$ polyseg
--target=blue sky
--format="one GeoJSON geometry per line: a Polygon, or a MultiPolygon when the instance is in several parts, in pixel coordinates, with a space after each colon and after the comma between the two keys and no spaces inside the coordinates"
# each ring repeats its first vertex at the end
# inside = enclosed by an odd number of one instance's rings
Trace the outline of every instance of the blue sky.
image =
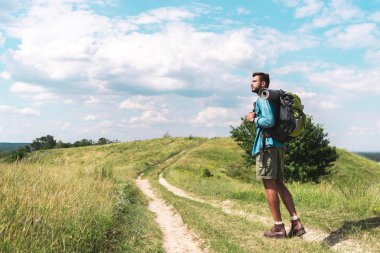
{"type": "Polygon", "coordinates": [[[280,88],[298,93],[305,105],[305,112],[313,117],[315,122],[323,125],[332,144],[352,151],[380,151],[380,117],[378,111],[380,107],[380,0],[366,1],[343,0],[321,1],[317,0],[227,1],[200,1],[42,0],[21,1],[0,1],[0,142],[29,142],[42,135],[51,134],[57,139],[70,142],[84,138],[96,140],[101,137],[123,141],[160,137],[167,132],[173,136],[229,136],[230,125],[238,125],[241,116],[250,110],[255,97],[250,91],[249,81],[252,72],[263,71],[271,74],[271,88],[280,88]]]}

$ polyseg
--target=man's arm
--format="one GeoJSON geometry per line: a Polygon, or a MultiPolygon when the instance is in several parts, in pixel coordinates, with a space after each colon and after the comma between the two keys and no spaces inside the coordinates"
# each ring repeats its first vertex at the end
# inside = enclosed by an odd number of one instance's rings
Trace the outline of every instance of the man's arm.
{"type": "Polygon", "coordinates": [[[261,112],[260,117],[255,118],[254,122],[256,126],[256,127],[265,128],[270,128],[274,126],[275,122],[274,112],[273,112],[268,100],[259,99],[257,103],[258,108],[259,106],[260,112],[261,112]]]}

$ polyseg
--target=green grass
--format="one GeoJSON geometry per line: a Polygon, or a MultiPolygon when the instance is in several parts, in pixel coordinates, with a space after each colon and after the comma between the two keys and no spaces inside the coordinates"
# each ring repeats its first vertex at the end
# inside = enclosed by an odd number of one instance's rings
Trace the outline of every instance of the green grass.
{"type": "Polygon", "coordinates": [[[33,153],[19,163],[13,164],[0,164],[0,252],[163,252],[162,245],[162,235],[154,219],[154,215],[147,210],[147,201],[140,191],[134,186],[134,181],[137,175],[143,171],[149,169],[186,149],[203,141],[202,139],[173,138],[166,138],[152,140],[97,146],[39,151],[33,153]]]}
{"type": "MultiPolygon", "coordinates": [[[[262,234],[264,230],[269,229],[259,221],[252,221],[238,216],[225,214],[221,209],[215,208],[210,205],[193,201],[176,196],[164,188],[158,183],[156,174],[151,174],[150,179],[153,186],[181,215],[183,219],[190,229],[199,235],[209,247],[210,252],[220,253],[221,252],[237,253],[248,252],[330,252],[327,246],[323,244],[306,242],[300,239],[286,240],[276,240],[264,238],[262,234]]],[[[179,161],[183,161],[181,158],[179,161]]]]}
{"type": "MultiPolygon", "coordinates": [[[[241,156],[243,152],[230,138],[216,138],[211,140],[196,138],[164,138],[152,140],[74,148],[49,150],[34,152],[19,163],[11,164],[0,163],[0,252],[163,252],[162,235],[151,212],[147,210],[148,201],[134,185],[135,178],[144,171],[155,189],[172,205],[178,210],[189,227],[197,233],[209,247],[211,252],[329,252],[328,246],[322,244],[305,242],[299,239],[276,242],[262,238],[262,232],[268,228],[264,224],[224,213],[214,207],[175,196],[157,183],[158,173],[169,166],[165,176],[170,183],[205,199],[214,200],[232,200],[240,209],[251,210],[260,215],[270,217],[262,184],[255,179],[254,169],[245,167],[241,156]]],[[[308,227],[313,227],[340,234],[345,238],[355,238],[374,247],[379,247],[380,227],[380,166],[376,163],[342,150],[338,150],[340,157],[331,169],[335,173],[324,178],[320,184],[304,184],[292,183],[288,185],[303,220],[308,227]]],[[[289,218],[282,206],[284,220],[289,218]]]]}
{"type": "MultiPolygon", "coordinates": [[[[380,220],[379,216],[380,202],[380,166],[375,162],[342,150],[338,150],[340,156],[332,169],[333,173],[328,177],[324,178],[320,184],[308,183],[289,183],[288,187],[293,195],[297,208],[307,226],[323,229],[328,232],[339,231],[346,238],[352,237],[358,239],[365,239],[367,243],[378,243],[376,239],[380,236],[380,220]]],[[[230,138],[221,138],[212,140],[194,149],[183,158],[172,166],[165,176],[172,184],[206,199],[232,200],[239,204],[241,208],[253,210],[258,214],[270,217],[269,209],[264,194],[262,183],[254,179],[254,168],[245,168],[241,156],[242,152],[230,138]],[[211,177],[203,177],[203,171],[206,167],[212,175],[211,177]]],[[[285,220],[290,219],[283,205],[282,212],[285,220]]]]}

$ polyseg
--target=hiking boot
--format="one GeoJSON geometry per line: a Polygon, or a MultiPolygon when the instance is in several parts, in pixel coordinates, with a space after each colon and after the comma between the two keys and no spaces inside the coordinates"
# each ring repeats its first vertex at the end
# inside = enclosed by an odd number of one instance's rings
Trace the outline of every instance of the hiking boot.
{"type": "Polygon", "coordinates": [[[272,231],[269,231],[264,233],[264,237],[270,238],[274,238],[279,239],[286,238],[286,231],[284,225],[285,224],[277,225],[275,224],[271,230],[272,231]]]}
{"type": "Polygon", "coordinates": [[[296,219],[298,220],[291,220],[291,229],[289,233],[288,232],[288,237],[290,237],[290,238],[295,236],[302,237],[306,232],[303,225],[302,224],[300,220],[301,219],[296,219]]]}

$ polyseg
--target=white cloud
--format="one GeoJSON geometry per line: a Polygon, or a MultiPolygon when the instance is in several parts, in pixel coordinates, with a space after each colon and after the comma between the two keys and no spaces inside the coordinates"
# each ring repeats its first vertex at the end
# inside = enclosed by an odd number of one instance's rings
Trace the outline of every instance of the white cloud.
{"type": "Polygon", "coordinates": [[[380,128],[380,121],[379,119],[376,123],[376,126],[379,130],[380,128]]]}
{"type": "Polygon", "coordinates": [[[305,31],[311,28],[317,28],[324,27],[335,24],[339,24],[343,23],[347,21],[359,20],[364,17],[364,12],[359,8],[353,4],[351,0],[332,0],[326,3],[326,1],[316,0],[275,0],[281,3],[290,8],[295,8],[295,18],[302,18],[312,16],[314,16],[312,22],[308,23],[301,28],[302,31],[305,31]]]}
{"type": "Polygon", "coordinates": [[[237,113],[230,109],[225,108],[221,107],[208,107],[203,110],[199,112],[195,118],[190,121],[190,123],[196,126],[201,126],[210,127],[221,126],[236,125],[236,118],[237,113]]]}
{"type": "Polygon", "coordinates": [[[37,4],[14,24],[10,25],[7,31],[11,36],[20,39],[21,43],[17,49],[7,51],[2,58],[6,70],[15,81],[24,82],[28,79],[40,84],[55,92],[90,92],[111,93],[151,94],[174,93],[193,96],[197,93],[201,96],[236,85],[233,71],[237,68],[249,69],[275,62],[278,56],[284,52],[295,51],[307,47],[312,47],[317,44],[315,38],[299,34],[286,35],[274,29],[262,27],[243,28],[218,32],[203,31],[180,21],[190,19],[197,15],[202,15],[202,11],[191,12],[193,9],[179,8],[163,8],[146,12],[131,18],[113,18],[97,15],[84,7],[75,9],[61,2],[49,2],[44,4],[37,4]],[[167,21],[149,32],[135,24],[144,15],[152,17],[149,22],[161,22],[163,18],[167,21]],[[170,12],[175,16],[169,17],[170,12]]]}
{"type": "Polygon", "coordinates": [[[62,102],[66,105],[72,104],[75,102],[71,99],[66,99],[62,102]]]}
{"type": "Polygon", "coordinates": [[[376,22],[380,22],[380,11],[377,11],[373,13],[367,18],[370,20],[376,22]]]}
{"type": "Polygon", "coordinates": [[[346,67],[337,67],[330,70],[321,71],[308,73],[305,77],[314,85],[318,87],[322,85],[329,88],[332,94],[338,90],[343,91],[353,91],[353,90],[357,93],[368,93],[368,89],[364,87],[371,87],[371,92],[380,92],[380,72],[376,68],[363,70],[362,69],[346,67]]]}
{"type": "Polygon", "coordinates": [[[38,86],[26,83],[19,82],[15,82],[10,88],[10,92],[17,94],[22,98],[26,100],[32,100],[36,103],[41,104],[47,101],[52,101],[57,100],[60,98],[55,94],[47,91],[45,88],[38,86]]]}
{"type": "Polygon", "coordinates": [[[119,108],[123,109],[138,110],[153,110],[154,108],[155,103],[151,98],[142,96],[135,96],[131,98],[125,100],[119,104],[119,108]]]}
{"type": "Polygon", "coordinates": [[[0,76],[2,79],[9,80],[11,77],[9,72],[4,71],[0,73],[0,76]]]}
{"type": "Polygon", "coordinates": [[[93,121],[97,119],[98,118],[94,115],[90,115],[92,114],[88,115],[82,120],[87,121],[93,121]]]}
{"type": "Polygon", "coordinates": [[[307,73],[312,71],[315,69],[331,68],[331,64],[318,61],[314,61],[316,62],[290,62],[283,66],[277,68],[273,70],[273,74],[274,73],[278,75],[284,75],[294,73],[307,73]]]}
{"type": "Polygon", "coordinates": [[[359,8],[352,4],[352,1],[348,0],[332,0],[329,5],[323,8],[321,15],[319,15],[313,20],[312,25],[315,27],[324,27],[333,24],[339,24],[343,22],[348,21],[360,19],[364,17],[364,12],[359,8]]]}
{"type": "Polygon", "coordinates": [[[333,25],[348,24],[354,24],[358,22],[365,22],[365,14],[363,10],[353,4],[351,0],[331,0],[328,4],[324,1],[316,0],[305,0],[301,1],[289,1],[294,3],[291,5],[287,4],[287,6],[292,8],[296,8],[296,12],[295,17],[301,18],[305,17],[312,16],[312,20],[300,27],[299,32],[308,32],[312,29],[321,28],[325,28],[333,25]]]}
{"type": "Polygon", "coordinates": [[[307,99],[315,97],[318,94],[314,92],[307,92],[302,90],[300,91],[294,91],[294,93],[298,95],[301,99],[307,99]]]}
{"type": "Polygon", "coordinates": [[[64,130],[68,129],[71,125],[71,124],[67,122],[64,124],[63,125],[61,129],[64,130]]]}
{"type": "Polygon", "coordinates": [[[157,124],[166,123],[169,121],[166,116],[164,112],[158,111],[149,110],[144,112],[143,112],[141,116],[137,117],[131,117],[129,121],[129,123],[144,123],[149,125],[153,124],[157,124]]]}
{"type": "Polygon", "coordinates": [[[33,93],[41,93],[46,92],[46,89],[42,87],[26,83],[20,82],[16,82],[10,87],[10,91],[14,93],[28,93],[26,94],[33,93]]]}
{"type": "Polygon", "coordinates": [[[323,1],[317,0],[303,0],[302,6],[297,8],[295,13],[295,17],[298,18],[303,18],[309,16],[311,16],[315,14],[321,10],[323,6],[324,6],[323,1]]]}
{"type": "Polygon", "coordinates": [[[284,4],[285,6],[294,8],[295,7],[301,3],[301,0],[274,0],[274,2],[276,2],[284,4]]]}
{"type": "Polygon", "coordinates": [[[24,108],[20,109],[12,106],[6,105],[0,105],[0,112],[12,113],[13,114],[30,115],[40,115],[39,111],[32,108],[24,108]]]}
{"type": "Polygon", "coordinates": [[[4,44],[5,40],[5,36],[0,32],[0,49],[4,44]]]}
{"type": "Polygon", "coordinates": [[[328,101],[322,101],[319,103],[319,107],[322,109],[328,110],[335,109],[338,107],[336,103],[328,101]]]}
{"type": "Polygon", "coordinates": [[[98,104],[102,102],[101,99],[97,98],[93,96],[89,96],[91,97],[83,103],[89,105],[95,104],[98,104]]]}
{"type": "Polygon", "coordinates": [[[377,134],[377,133],[373,127],[363,126],[352,126],[346,131],[346,135],[352,136],[363,135],[372,135],[377,134]]]}
{"type": "Polygon", "coordinates": [[[35,101],[44,102],[50,100],[58,100],[59,98],[58,96],[52,93],[40,93],[42,94],[38,94],[32,97],[33,100],[35,101]]]}
{"type": "Polygon", "coordinates": [[[114,122],[108,120],[100,122],[98,126],[101,127],[110,127],[114,124],[112,123],[114,122]]]}
{"type": "Polygon", "coordinates": [[[162,8],[154,9],[131,18],[132,23],[140,25],[155,24],[167,21],[174,22],[172,21],[177,21],[189,19],[193,19],[198,14],[194,13],[182,8],[164,7],[162,8]]]}
{"type": "Polygon", "coordinates": [[[240,15],[249,15],[250,13],[250,11],[243,7],[240,7],[236,9],[237,13],[240,15]]]}
{"type": "Polygon", "coordinates": [[[365,54],[365,60],[370,63],[377,65],[379,65],[380,63],[380,50],[368,50],[365,54]]]}
{"type": "Polygon", "coordinates": [[[363,23],[361,24],[357,24],[348,26],[343,29],[342,27],[335,28],[328,31],[325,34],[328,40],[328,43],[333,46],[346,49],[362,47],[372,46],[379,43],[380,41],[376,39],[376,33],[378,32],[377,25],[373,23],[363,23]]]}

